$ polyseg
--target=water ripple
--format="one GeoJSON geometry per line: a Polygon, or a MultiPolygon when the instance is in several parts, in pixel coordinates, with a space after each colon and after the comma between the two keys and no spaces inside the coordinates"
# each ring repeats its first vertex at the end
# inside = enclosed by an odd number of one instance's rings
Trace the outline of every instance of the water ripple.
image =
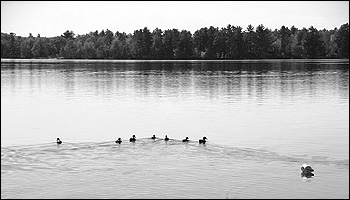
{"type": "MultiPolygon", "coordinates": [[[[259,192],[251,192],[247,187],[259,188],[258,191],[268,191],[281,181],[280,176],[267,175],[267,171],[275,170],[278,165],[291,172],[297,177],[300,164],[305,162],[314,164],[321,168],[333,165],[348,171],[349,167],[349,160],[338,160],[332,161],[325,157],[313,157],[307,160],[297,156],[283,156],[276,153],[262,149],[239,148],[214,144],[199,144],[194,141],[183,143],[179,140],[171,140],[167,142],[163,140],[152,140],[144,138],[138,139],[135,143],[125,142],[116,145],[113,141],[100,142],[72,143],[66,142],[60,145],[53,143],[23,146],[1,147],[2,197],[15,197],[22,198],[21,193],[13,193],[9,196],[12,187],[21,188],[30,186],[24,184],[22,175],[26,174],[26,178],[32,177],[31,179],[34,183],[33,188],[38,186],[46,188],[40,182],[52,184],[66,184],[59,189],[71,198],[85,197],[110,198],[117,194],[124,198],[165,198],[190,198],[209,198],[265,197],[259,192]],[[65,177],[62,181],[56,180],[57,176],[65,177]],[[97,191],[91,188],[99,187],[102,191],[97,191]],[[241,187],[230,187],[231,183],[241,187]],[[5,180],[12,180],[11,183],[5,180]],[[226,184],[227,189],[223,188],[226,184]]],[[[50,194],[44,193],[42,198],[50,194]]]]}

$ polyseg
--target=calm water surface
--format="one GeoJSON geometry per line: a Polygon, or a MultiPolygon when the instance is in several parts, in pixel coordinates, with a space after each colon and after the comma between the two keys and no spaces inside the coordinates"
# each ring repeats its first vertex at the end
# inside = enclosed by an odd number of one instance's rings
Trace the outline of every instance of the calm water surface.
{"type": "Polygon", "coordinates": [[[1,198],[345,198],[349,199],[349,60],[286,60],[222,61],[99,61],[77,60],[2,60],[1,67],[1,198]],[[304,163],[311,164],[315,170],[314,176],[310,178],[302,177],[299,166],[304,163]],[[127,141],[134,133],[138,139],[134,144],[127,141]],[[209,141],[204,145],[197,143],[205,135],[209,141]],[[187,145],[181,142],[187,135],[191,140],[187,145]],[[57,136],[64,142],[60,146],[55,143],[57,136]],[[123,139],[122,144],[113,143],[119,136],[123,139]],[[172,139],[167,142],[161,139],[166,135],[172,139]],[[154,134],[160,139],[149,139],[154,134]]]}

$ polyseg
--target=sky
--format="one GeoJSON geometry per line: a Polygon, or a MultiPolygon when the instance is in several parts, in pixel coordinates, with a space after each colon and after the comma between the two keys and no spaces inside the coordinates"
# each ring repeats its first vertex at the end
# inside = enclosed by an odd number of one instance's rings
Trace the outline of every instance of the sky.
{"type": "Polygon", "coordinates": [[[211,26],[221,28],[226,27],[229,23],[233,26],[241,26],[245,31],[249,23],[255,27],[261,24],[270,29],[280,29],[283,25],[289,28],[294,25],[295,27],[300,29],[312,26],[319,30],[324,29],[331,30],[349,22],[349,1],[1,1],[1,32],[6,33],[14,32],[17,36],[27,37],[31,32],[33,36],[50,37],[59,36],[67,30],[72,31],[77,35],[87,34],[92,31],[100,31],[110,29],[114,34],[116,31],[128,33],[132,33],[136,30],[142,29],[146,26],[151,32],[156,28],[164,30],[171,29],[186,30],[192,33],[202,28],[211,26]]]}

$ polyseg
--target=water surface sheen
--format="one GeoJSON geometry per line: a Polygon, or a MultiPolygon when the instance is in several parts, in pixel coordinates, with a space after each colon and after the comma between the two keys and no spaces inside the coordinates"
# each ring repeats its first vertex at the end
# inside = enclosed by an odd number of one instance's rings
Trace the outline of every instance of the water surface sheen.
{"type": "Polygon", "coordinates": [[[2,60],[1,67],[1,198],[349,198],[349,60],[273,60],[233,61],[101,61],[79,60],[2,60]],[[299,166],[304,163],[311,164],[315,170],[314,176],[310,178],[302,177],[299,166]],[[204,145],[197,142],[205,135],[209,141],[204,145]],[[128,140],[134,133],[138,140],[132,144],[128,140]],[[191,141],[187,144],[180,141],[187,135],[191,141]],[[64,142],[60,146],[55,143],[57,136],[64,142]],[[123,139],[122,144],[113,143],[119,136],[123,139]],[[159,138],[154,141],[149,138],[154,134],[159,138]],[[167,142],[162,139],[166,135],[172,139],[167,142]]]}

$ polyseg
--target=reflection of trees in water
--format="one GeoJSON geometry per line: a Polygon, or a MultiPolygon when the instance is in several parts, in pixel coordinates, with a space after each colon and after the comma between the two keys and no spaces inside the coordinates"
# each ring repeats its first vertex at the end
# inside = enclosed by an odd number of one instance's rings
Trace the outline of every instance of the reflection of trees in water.
{"type": "Polygon", "coordinates": [[[317,96],[321,92],[334,91],[343,98],[348,98],[349,81],[348,64],[327,64],[327,62],[313,62],[299,61],[295,62],[283,61],[176,61],[137,62],[127,61],[123,62],[51,63],[2,64],[2,76],[8,71],[6,79],[12,82],[11,87],[22,85],[24,81],[28,81],[31,89],[35,88],[41,90],[43,85],[54,85],[55,89],[62,87],[66,96],[71,97],[85,95],[108,98],[125,96],[129,98],[138,97],[151,97],[158,98],[171,97],[192,98],[193,95],[211,99],[223,98],[224,101],[231,102],[239,101],[243,99],[249,99],[263,103],[267,99],[275,97],[292,100],[302,95],[317,96]]]}
{"type": "MultiPolygon", "coordinates": [[[[109,63],[84,65],[80,67],[82,72],[86,72],[88,85],[87,90],[93,90],[95,96],[111,97],[112,94],[129,91],[126,87],[133,87],[134,95],[142,98],[151,96],[155,98],[172,97],[178,97],[191,98],[191,95],[195,95],[210,99],[224,98],[230,102],[238,101],[247,98],[257,101],[259,103],[264,103],[267,99],[279,96],[283,99],[293,99],[301,95],[316,96],[319,90],[323,90],[338,84],[339,81],[344,82],[340,77],[345,75],[327,75],[321,74],[325,72],[335,70],[327,65],[299,62],[295,63],[289,62],[244,62],[240,63],[222,62],[192,62],[154,62],[120,63],[109,63]],[[323,81],[326,76],[328,82],[323,81]]],[[[66,91],[74,95],[75,86],[74,82],[77,71],[74,67],[67,66],[64,71],[65,75],[66,91]]],[[[345,87],[348,87],[348,82],[349,81],[345,81],[345,87]]],[[[80,81],[83,81],[80,76],[80,81]]]]}

